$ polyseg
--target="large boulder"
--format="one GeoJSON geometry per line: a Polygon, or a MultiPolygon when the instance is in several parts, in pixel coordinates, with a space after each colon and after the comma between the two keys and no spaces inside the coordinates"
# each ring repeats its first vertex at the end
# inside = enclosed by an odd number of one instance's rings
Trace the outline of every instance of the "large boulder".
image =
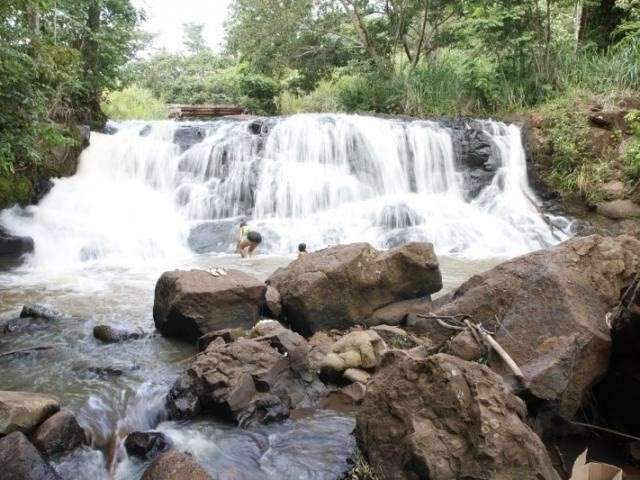
{"type": "MultiPolygon", "coordinates": [[[[495,338],[522,369],[530,399],[537,399],[537,407],[570,419],[577,411],[586,393],[607,370],[611,347],[610,334],[605,321],[606,314],[618,303],[622,289],[630,283],[640,264],[640,241],[624,235],[618,238],[591,236],[571,240],[553,248],[518,257],[470,279],[456,290],[434,302],[434,314],[441,316],[468,315],[488,329],[496,331],[495,338]]],[[[408,322],[411,327],[429,335],[432,340],[440,343],[452,335],[453,331],[442,328],[435,320],[410,316],[408,322]]],[[[499,373],[507,375],[509,371],[497,356],[492,356],[489,366],[499,373]]]]}
{"type": "Polygon", "coordinates": [[[28,237],[15,236],[0,228],[0,269],[4,263],[9,266],[14,265],[20,258],[23,255],[34,251],[34,242],[32,238],[28,237]]]}
{"type": "Polygon", "coordinates": [[[49,456],[55,454],[67,452],[72,450],[83,444],[85,440],[85,435],[84,431],[77,421],[73,413],[68,410],[61,410],[50,417],[41,424],[37,429],[33,437],[33,443],[41,452],[49,456]]]}
{"type": "Polygon", "coordinates": [[[49,417],[60,409],[60,403],[58,399],[52,396],[29,392],[7,391],[0,391],[0,435],[5,435],[15,431],[28,432],[32,430],[49,417]]]}
{"type": "Polygon", "coordinates": [[[4,480],[63,480],[30,442],[24,434],[20,432],[14,432],[0,439],[0,460],[1,478],[4,480]]]}
{"type": "Polygon", "coordinates": [[[265,423],[286,418],[292,408],[313,406],[324,392],[324,387],[310,366],[308,360],[309,346],[304,338],[286,329],[274,321],[262,321],[248,335],[253,338],[242,337],[228,344],[221,336],[209,344],[204,352],[200,353],[189,368],[175,383],[167,397],[167,405],[171,418],[184,418],[206,413],[244,425],[260,422],[265,423]]]}
{"type": "Polygon", "coordinates": [[[381,370],[369,382],[363,403],[357,415],[357,437],[371,464],[382,478],[398,480],[415,480],[419,479],[442,480],[468,479],[473,480],[558,480],[543,443],[524,421],[526,407],[520,399],[511,394],[499,376],[484,366],[441,353],[430,357],[415,356],[409,351],[392,350],[385,356],[381,370]]]}
{"type": "Polygon", "coordinates": [[[610,201],[597,204],[597,213],[613,220],[621,220],[640,217],[640,206],[635,203],[631,200],[614,200],[610,201]]]}
{"type": "Polygon", "coordinates": [[[190,454],[181,452],[176,450],[170,450],[157,456],[151,464],[145,471],[141,480],[212,480],[212,478],[193,458],[190,454]]]}
{"type": "Polygon", "coordinates": [[[311,253],[292,262],[288,267],[279,269],[269,278],[269,283],[279,291],[282,299],[283,313],[296,331],[308,337],[317,331],[334,328],[345,329],[365,322],[380,308],[399,301],[426,296],[442,289],[442,280],[437,259],[430,243],[411,243],[383,252],[376,250],[366,242],[332,247],[311,253]]]}
{"type": "Polygon", "coordinates": [[[186,271],[176,270],[163,273],[156,285],[153,314],[156,327],[163,335],[195,342],[200,337],[209,332],[227,328],[250,328],[257,322],[265,297],[266,285],[250,275],[238,270],[229,270],[226,275],[214,276],[203,270],[186,271]]]}
{"type": "Polygon", "coordinates": [[[133,339],[138,339],[144,337],[144,332],[140,329],[130,330],[109,325],[96,325],[93,330],[93,334],[95,338],[105,343],[117,343],[133,339]]]}

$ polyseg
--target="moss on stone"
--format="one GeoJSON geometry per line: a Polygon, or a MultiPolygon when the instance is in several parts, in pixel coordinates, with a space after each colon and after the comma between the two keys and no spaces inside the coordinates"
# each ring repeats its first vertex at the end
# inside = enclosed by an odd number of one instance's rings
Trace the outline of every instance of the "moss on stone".
{"type": "Polygon", "coordinates": [[[33,187],[31,182],[25,175],[14,175],[12,176],[0,176],[0,208],[6,208],[16,203],[25,204],[29,201],[33,191],[33,187]]]}

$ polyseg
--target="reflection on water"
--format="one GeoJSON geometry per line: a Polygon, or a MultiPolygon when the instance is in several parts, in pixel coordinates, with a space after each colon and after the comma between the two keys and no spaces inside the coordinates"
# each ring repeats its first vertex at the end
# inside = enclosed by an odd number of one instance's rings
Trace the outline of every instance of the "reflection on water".
{"type": "MultiPolygon", "coordinates": [[[[63,313],[65,317],[20,333],[0,334],[0,353],[36,346],[49,345],[53,348],[31,354],[0,357],[0,381],[3,389],[33,391],[54,394],[76,413],[81,424],[89,430],[95,449],[84,448],[55,461],[55,465],[65,478],[105,478],[138,479],[147,464],[127,459],[122,447],[122,440],[130,431],[156,429],[166,433],[177,446],[191,452],[205,468],[225,479],[333,479],[344,467],[352,445],[353,418],[321,411],[314,416],[258,429],[244,430],[211,421],[174,423],[164,421],[164,396],[176,377],[196,352],[193,346],[161,337],[155,331],[152,317],[153,291],[157,278],[166,269],[217,266],[242,269],[264,280],[276,269],[288,263],[292,258],[260,255],[249,260],[233,256],[199,255],[184,258],[177,264],[143,263],[129,269],[87,264],[82,270],[63,272],[18,270],[0,274],[0,321],[17,316],[23,304],[41,303],[63,313]],[[144,338],[116,344],[103,344],[93,337],[92,328],[99,323],[130,328],[141,328],[148,333],[144,338]]],[[[441,258],[445,290],[453,288],[471,275],[492,266],[495,262],[441,258]]]]}

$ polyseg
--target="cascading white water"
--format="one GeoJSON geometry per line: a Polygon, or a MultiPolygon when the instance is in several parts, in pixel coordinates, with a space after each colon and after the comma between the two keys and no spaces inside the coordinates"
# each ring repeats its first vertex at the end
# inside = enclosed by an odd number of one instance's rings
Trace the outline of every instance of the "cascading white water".
{"type": "MultiPolygon", "coordinates": [[[[261,252],[289,255],[301,241],[312,250],[336,243],[366,241],[383,248],[408,240],[432,241],[438,253],[480,258],[507,257],[540,248],[566,238],[566,233],[552,230],[539,210],[538,202],[527,181],[525,156],[518,127],[489,121],[474,123],[489,140],[496,169],[491,181],[470,199],[463,166],[456,161],[455,137],[450,129],[435,122],[391,120],[364,116],[306,114],[257,122],[224,120],[203,124],[190,124],[204,138],[183,152],[173,139],[184,124],[164,122],[122,124],[115,135],[92,134],[90,147],[82,154],[79,170],[74,177],[56,180],[54,188],[36,207],[7,209],[0,215],[0,222],[13,233],[34,237],[37,250],[30,264],[64,269],[91,260],[124,266],[159,258],[169,261],[189,254],[188,239],[190,229],[206,221],[234,220],[219,223],[232,232],[239,216],[248,215],[251,227],[260,231],[265,239],[261,252]]],[[[234,245],[227,232],[223,251],[231,251],[234,245]]]]}

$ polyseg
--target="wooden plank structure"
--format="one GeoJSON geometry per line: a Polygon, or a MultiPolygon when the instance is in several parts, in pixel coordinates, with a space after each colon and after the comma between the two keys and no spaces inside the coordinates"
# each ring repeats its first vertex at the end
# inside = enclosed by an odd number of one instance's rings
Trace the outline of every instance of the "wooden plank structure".
{"type": "Polygon", "coordinates": [[[204,104],[200,105],[169,105],[169,118],[181,120],[184,119],[206,119],[232,115],[242,115],[248,113],[247,109],[244,107],[232,105],[221,105],[204,104]]]}

